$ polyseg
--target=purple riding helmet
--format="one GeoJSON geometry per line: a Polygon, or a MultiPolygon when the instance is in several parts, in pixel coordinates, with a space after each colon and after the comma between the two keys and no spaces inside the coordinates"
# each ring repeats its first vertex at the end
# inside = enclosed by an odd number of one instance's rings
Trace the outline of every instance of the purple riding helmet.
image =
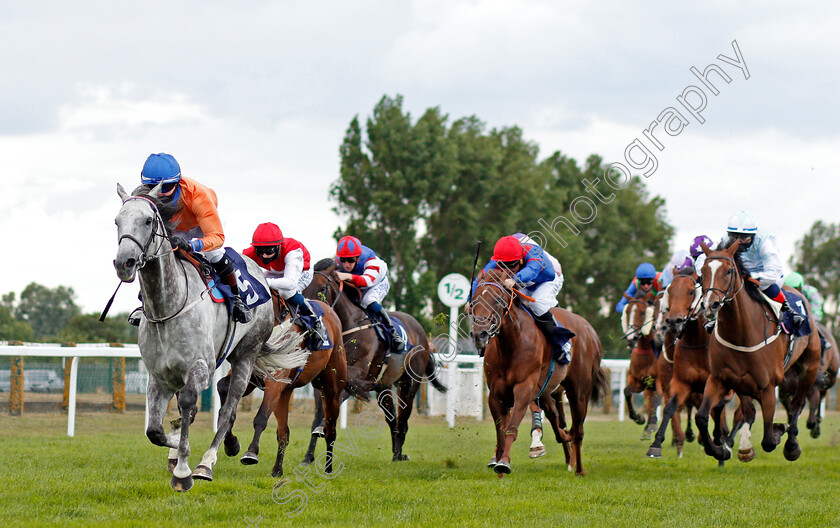
{"type": "Polygon", "coordinates": [[[701,245],[704,244],[711,249],[713,246],[713,242],[707,235],[701,235],[694,238],[692,243],[690,247],[690,254],[693,259],[696,259],[699,255],[703,253],[701,245]]]}

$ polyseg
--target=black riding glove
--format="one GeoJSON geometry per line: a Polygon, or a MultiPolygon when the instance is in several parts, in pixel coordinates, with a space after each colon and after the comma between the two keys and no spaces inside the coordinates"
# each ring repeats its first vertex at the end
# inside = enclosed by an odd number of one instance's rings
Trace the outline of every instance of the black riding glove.
{"type": "Polygon", "coordinates": [[[189,241],[179,236],[172,236],[170,241],[174,249],[180,249],[187,253],[193,253],[193,248],[189,241]]]}

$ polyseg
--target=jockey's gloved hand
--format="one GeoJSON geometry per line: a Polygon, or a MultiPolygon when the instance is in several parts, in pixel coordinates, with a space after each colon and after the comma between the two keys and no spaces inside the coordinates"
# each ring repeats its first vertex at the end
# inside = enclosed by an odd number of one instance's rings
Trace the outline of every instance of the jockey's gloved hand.
{"type": "Polygon", "coordinates": [[[174,249],[180,249],[187,253],[193,253],[193,248],[189,241],[179,236],[172,236],[170,241],[174,249]]]}

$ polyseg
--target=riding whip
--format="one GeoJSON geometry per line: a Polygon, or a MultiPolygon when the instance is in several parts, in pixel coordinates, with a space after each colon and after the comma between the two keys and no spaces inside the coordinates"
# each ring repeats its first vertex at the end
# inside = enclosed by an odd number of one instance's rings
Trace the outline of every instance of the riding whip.
{"type": "Polygon", "coordinates": [[[471,299],[474,279],[475,279],[475,272],[477,265],[479,257],[480,248],[482,243],[481,240],[477,240],[473,266],[472,269],[472,273],[470,281],[470,290],[469,294],[468,299],[471,299]]]}
{"type": "Polygon", "coordinates": [[[99,318],[99,322],[104,322],[104,321],[111,306],[120,287],[123,282],[120,281],[114,293],[110,299],[107,303],[104,309],[99,318]]]}

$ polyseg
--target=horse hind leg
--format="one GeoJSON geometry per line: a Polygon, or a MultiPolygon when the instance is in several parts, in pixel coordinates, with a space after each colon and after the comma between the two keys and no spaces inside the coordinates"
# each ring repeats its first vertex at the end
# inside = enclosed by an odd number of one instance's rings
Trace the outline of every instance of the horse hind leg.
{"type": "MultiPolygon", "coordinates": [[[[663,411],[662,421],[654,437],[654,440],[645,456],[652,458],[661,458],[662,454],[661,446],[664,441],[668,424],[678,413],[679,403],[676,394],[668,402],[663,411]]],[[[678,457],[681,456],[681,445],[678,449],[678,457]]],[[[676,432],[674,436],[676,440],[676,432]]]]}
{"type": "Polygon", "coordinates": [[[398,441],[397,416],[399,411],[396,406],[397,403],[402,404],[395,395],[392,388],[388,387],[377,392],[377,401],[384,414],[391,433],[392,447],[392,461],[399,461],[397,449],[398,441]]]}
{"type": "Polygon", "coordinates": [[[278,447],[276,460],[270,476],[277,478],[281,477],[284,473],[283,466],[285,452],[288,446],[290,433],[288,425],[288,419],[289,403],[292,392],[291,388],[286,388],[285,386],[274,409],[275,417],[277,421],[277,433],[278,447]]]}
{"type": "Polygon", "coordinates": [[[626,405],[630,419],[636,422],[637,424],[642,425],[645,423],[644,417],[638,414],[635,409],[632,402],[634,391],[633,392],[634,379],[628,379],[627,385],[624,389],[624,394],[626,405]]]}
{"type": "Polygon", "coordinates": [[[281,393],[286,385],[270,380],[265,385],[263,400],[253,420],[254,435],[250,444],[244,455],[240,459],[240,463],[244,465],[253,465],[258,464],[259,444],[261,436],[267,426],[269,417],[276,406],[281,393]]]}
{"type": "Polygon", "coordinates": [[[408,374],[404,374],[401,381],[399,382],[398,399],[399,412],[397,418],[397,431],[394,458],[395,461],[406,461],[410,460],[409,456],[403,453],[403,448],[408,429],[408,422],[413,410],[413,405],[416,394],[420,387],[420,383],[416,381],[408,374]]]}

